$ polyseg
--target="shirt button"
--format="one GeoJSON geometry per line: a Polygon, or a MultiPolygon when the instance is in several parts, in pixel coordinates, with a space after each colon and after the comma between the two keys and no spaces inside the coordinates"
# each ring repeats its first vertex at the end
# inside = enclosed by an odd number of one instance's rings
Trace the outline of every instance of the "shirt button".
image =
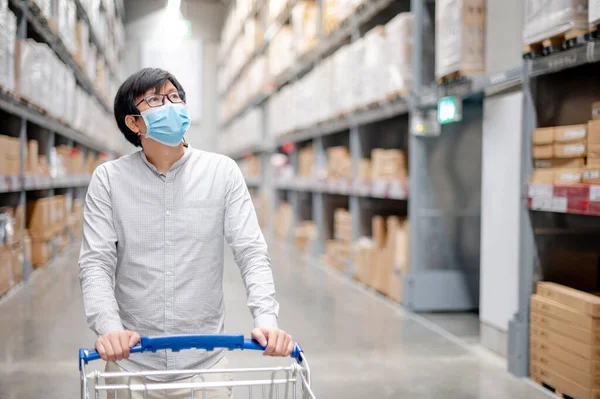
{"type": "Polygon", "coordinates": [[[169,307],[173,306],[172,305],[171,302],[166,302],[166,306],[169,307]]]}
{"type": "Polygon", "coordinates": [[[171,276],[172,274],[172,272],[168,271],[166,273],[167,276],[171,276]]]}
{"type": "Polygon", "coordinates": [[[171,212],[169,211],[167,211],[166,214],[167,216],[171,216],[171,212]]]}
{"type": "Polygon", "coordinates": [[[172,242],[170,241],[166,241],[166,245],[168,246],[172,246],[172,242]]]}

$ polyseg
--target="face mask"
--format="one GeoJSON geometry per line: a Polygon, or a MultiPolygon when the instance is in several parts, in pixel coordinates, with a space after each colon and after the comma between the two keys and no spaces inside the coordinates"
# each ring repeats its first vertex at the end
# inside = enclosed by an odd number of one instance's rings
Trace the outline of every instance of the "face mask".
{"type": "Polygon", "coordinates": [[[187,112],[187,107],[183,104],[173,104],[168,102],[164,105],[159,107],[151,108],[140,113],[146,125],[147,129],[146,137],[154,140],[166,145],[176,147],[181,141],[190,124],[190,119],[187,112]]]}

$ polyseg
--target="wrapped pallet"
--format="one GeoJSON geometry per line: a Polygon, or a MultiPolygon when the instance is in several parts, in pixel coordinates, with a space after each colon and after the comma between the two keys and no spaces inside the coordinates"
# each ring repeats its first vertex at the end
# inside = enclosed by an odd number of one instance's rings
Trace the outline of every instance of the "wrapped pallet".
{"type": "Polygon", "coordinates": [[[568,39],[569,33],[578,30],[585,30],[588,26],[588,0],[527,0],[525,3],[525,8],[523,38],[525,45],[529,45],[561,35],[568,39]]]}
{"type": "Polygon", "coordinates": [[[361,98],[358,105],[367,105],[382,100],[385,96],[385,89],[388,83],[385,79],[386,75],[382,73],[382,66],[385,66],[387,57],[386,40],[386,32],[384,26],[377,26],[366,34],[364,40],[365,44],[364,48],[363,67],[363,73],[360,74],[362,81],[360,85],[363,89],[361,98]]]}
{"type": "Polygon", "coordinates": [[[597,29],[600,24],[600,0],[589,0],[588,20],[589,22],[590,27],[595,28],[597,29]]]}
{"type": "Polygon", "coordinates": [[[485,0],[436,0],[436,71],[435,76],[439,80],[455,73],[462,75],[476,74],[485,72],[485,20],[486,16],[485,5],[485,0]]]}
{"type": "Polygon", "coordinates": [[[386,52],[388,69],[384,75],[386,77],[385,84],[386,95],[391,96],[406,94],[410,88],[410,82],[412,79],[412,27],[414,19],[412,13],[400,13],[385,25],[386,35],[386,52]]]}

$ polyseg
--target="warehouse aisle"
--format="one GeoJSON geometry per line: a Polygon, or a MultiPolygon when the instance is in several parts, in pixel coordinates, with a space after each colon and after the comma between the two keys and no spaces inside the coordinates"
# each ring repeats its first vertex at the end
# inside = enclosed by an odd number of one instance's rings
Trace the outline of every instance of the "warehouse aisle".
{"type": "MultiPolygon", "coordinates": [[[[289,248],[276,245],[272,251],[279,300],[281,304],[280,326],[290,331],[305,348],[313,370],[314,388],[319,398],[472,398],[498,399],[503,398],[541,399],[547,396],[535,388],[509,375],[500,361],[483,351],[460,345],[439,333],[423,319],[406,314],[375,296],[351,285],[334,273],[312,265],[305,259],[291,255],[289,248]]],[[[77,274],[77,249],[72,248],[49,267],[36,273],[30,284],[0,303],[0,399],[51,398],[79,398],[76,356],[78,347],[92,345],[94,337],[85,325],[77,274]]],[[[253,324],[245,304],[245,292],[238,272],[229,254],[226,265],[227,333],[248,332],[253,324]]],[[[266,359],[253,352],[230,354],[231,366],[290,364],[288,359],[266,359]]]]}

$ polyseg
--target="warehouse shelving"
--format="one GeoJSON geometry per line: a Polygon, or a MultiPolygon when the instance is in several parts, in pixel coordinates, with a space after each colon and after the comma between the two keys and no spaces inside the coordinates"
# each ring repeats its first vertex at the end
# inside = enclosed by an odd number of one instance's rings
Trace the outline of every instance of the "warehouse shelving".
{"type": "MultiPolygon", "coordinates": [[[[24,98],[17,82],[17,89],[0,87],[0,115],[4,128],[2,134],[9,137],[11,143],[18,143],[18,153],[19,165],[8,175],[0,175],[0,195],[2,202],[1,206],[18,207],[24,211],[30,201],[58,195],[65,195],[68,203],[75,199],[82,199],[91,178],[90,169],[99,158],[111,159],[129,151],[131,147],[119,136],[117,140],[113,140],[107,131],[102,131],[101,126],[93,126],[97,131],[88,130],[86,134],[73,127],[74,120],[66,121],[53,116],[62,114],[47,109],[24,98]],[[67,165],[60,165],[58,152],[70,147],[79,157],[77,159],[85,170],[67,172],[67,165]],[[30,140],[35,140],[38,146],[39,154],[45,156],[45,166],[49,170],[42,170],[42,162],[35,157],[30,157],[30,140]],[[29,168],[35,164],[40,168],[34,172],[29,172],[29,168]],[[91,159],[92,164],[86,163],[91,159]]],[[[78,64],[59,36],[36,4],[29,0],[10,0],[8,5],[10,11],[14,12],[17,18],[17,39],[31,39],[47,44],[51,53],[59,59],[74,76],[79,90],[90,96],[91,101],[97,101],[101,105],[97,109],[106,112],[106,117],[100,121],[108,120],[112,112],[110,107],[99,93],[94,84],[78,64]]],[[[51,260],[66,243],[65,231],[48,242],[51,248],[51,260]]],[[[90,25],[90,41],[98,47],[100,58],[106,65],[109,61],[90,25]]],[[[90,22],[80,0],[74,0],[77,17],[89,26],[90,22]]],[[[33,269],[31,262],[27,259],[23,265],[23,280],[27,281],[33,269]]],[[[25,216],[16,230],[24,234],[30,217],[25,211],[25,216]]],[[[122,4],[119,0],[116,6],[119,17],[123,17],[122,4]]],[[[112,78],[117,79],[115,71],[111,70],[112,78]]],[[[15,251],[15,247],[1,249],[15,251]]],[[[18,79],[29,79],[21,74],[18,79]]],[[[20,243],[24,236],[15,238],[20,243]]],[[[83,130],[90,126],[84,125],[83,130]]]]}

